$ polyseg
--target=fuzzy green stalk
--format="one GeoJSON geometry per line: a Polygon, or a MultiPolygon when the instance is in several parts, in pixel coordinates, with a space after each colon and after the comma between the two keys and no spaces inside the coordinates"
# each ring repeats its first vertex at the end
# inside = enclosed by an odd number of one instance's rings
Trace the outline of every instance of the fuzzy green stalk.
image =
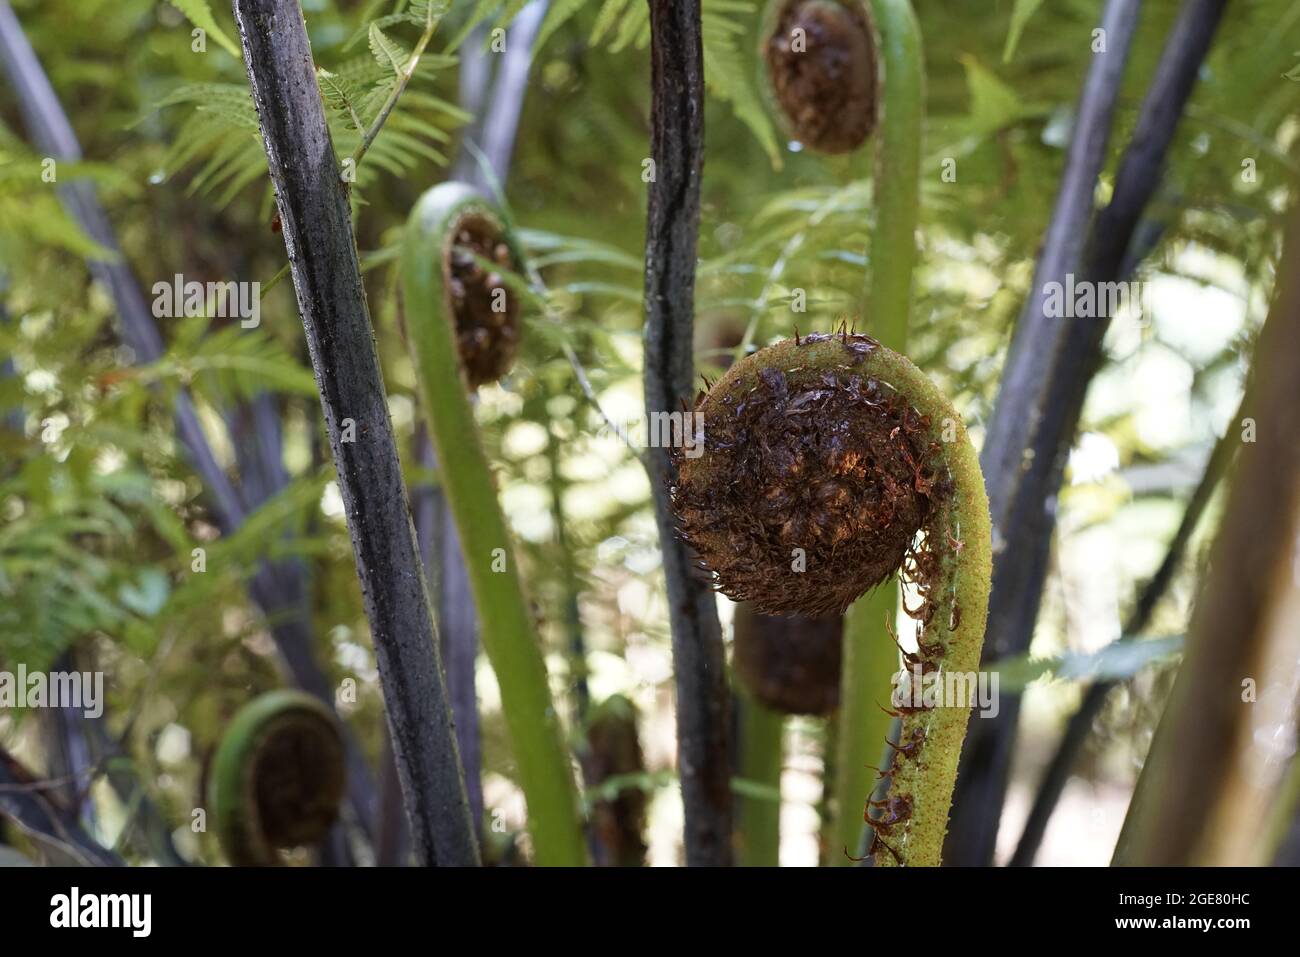
{"type": "MultiPolygon", "coordinates": [[[[924,105],[924,66],[920,31],[909,0],[871,0],[882,74],[881,125],[876,134],[875,220],[870,249],[871,268],[864,289],[868,331],[885,346],[902,354],[906,350],[919,211],[919,186],[924,105]]],[[[892,625],[897,613],[898,587],[891,581],[858,600],[845,615],[843,677],[838,731],[831,864],[849,865],[863,833],[862,809],[875,775],[869,766],[879,764],[891,720],[879,707],[889,701],[891,675],[897,668],[897,652],[884,633],[885,623],[892,625]]]]}
{"type": "Polygon", "coordinates": [[[765,708],[743,689],[735,685],[739,722],[739,765],[737,776],[740,780],[737,822],[737,860],[742,867],[774,867],[779,865],[780,823],[780,792],[783,751],[784,716],[765,708]]]}
{"type": "Polygon", "coordinates": [[[857,600],[845,615],[840,709],[838,715],[831,840],[828,849],[828,863],[834,866],[850,866],[859,849],[865,827],[863,816],[866,798],[872,790],[877,773],[870,766],[879,766],[891,720],[883,708],[889,704],[892,675],[898,670],[898,652],[884,630],[887,622],[892,626],[897,613],[898,585],[892,579],[857,600]]]}
{"type": "MultiPolygon", "coordinates": [[[[917,413],[910,443],[920,451],[916,482],[926,484],[928,504],[909,574],[922,603],[910,610],[919,623],[920,654],[929,677],[948,682],[948,676],[977,676],[987,617],[992,568],[991,525],[987,496],[976,453],[957,411],[934,383],[905,356],[860,335],[811,335],[774,344],[732,367],[709,393],[711,400],[763,390],[763,371],[782,370],[791,390],[830,374],[842,383],[847,377],[874,384],[881,401],[901,401],[917,413]]],[[[876,849],[875,864],[939,865],[959,759],[970,714],[970,698],[957,702],[946,696],[940,701],[923,700],[902,715],[891,785],[884,798],[886,823],[877,823],[877,832],[891,850],[876,849]]],[[[884,698],[869,704],[874,711],[891,704],[888,690],[884,698]]],[[[853,800],[860,809],[870,785],[853,800]]],[[[898,673],[895,659],[883,674],[898,673]]],[[[870,754],[864,762],[876,764],[879,754],[870,754]]]]}
{"type": "Polygon", "coordinates": [[[446,294],[446,268],[459,220],[470,215],[490,221],[520,258],[501,215],[488,201],[467,185],[452,183],[429,189],[417,202],[409,218],[403,243],[401,275],[407,331],[414,356],[419,393],[436,451],[441,480],[458,530],[482,633],[482,643],[498,680],[505,720],[526,802],[536,864],[558,866],[582,865],[588,862],[570,757],[564,743],[540,645],[518,571],[510,535],[497,498],[496,485],[479,436],[463,375],[446,294]]]}
{"type": "MultiPolygon", "coordinates": [[[[960,417],[945,395],[906,357],[883,347],[868,357],[863,374],[873,374],[889,384],[929,421],[919,440],[933,444],[947,491],[938,494],[923,530],[930,547],[938,559],[936,573],[928,585],[927,626],[921,629],[922,650],[933,649],[927,663],[942,681],[949,674],[975,675],[978,671],[986,624],[992,572],[991,518],[979,460],[960,417]]],[[[944,700],[935,708],[903,713],[892,781],[886,796],[885,816],[906,805],[906,821],[880,833],[901,861],[888,851],[876,851],[876,865],[939,866],[960,755],[970,715],[970,704],[944,700]]]]}

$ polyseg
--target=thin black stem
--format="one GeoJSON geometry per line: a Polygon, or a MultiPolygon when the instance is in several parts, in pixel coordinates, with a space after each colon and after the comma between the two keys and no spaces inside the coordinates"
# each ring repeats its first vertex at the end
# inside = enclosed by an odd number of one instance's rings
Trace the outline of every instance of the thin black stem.
{"type": "Polygon", "coordinates": [[[585,729],[590,703],[589,677],[586,656],[586,647],[579,601],[581,590],[578,570],[569,533],[564,498],[567,486],[562,469],[563,454],[560,440],[553,430],[548,430],[547,444],[548,474],[552,516],[555,528],[555,544],[558,555],[562,588],[562,620],[568,636],[567,646],[574,701],[573,722],[574,728],[585,729]]]}
{"type": "MultiPolygon", "coordinates": [[[[1116,680],[1096,681],[1088,688],[1078,710],[1073,714],[1045,772],[1017,847],[1009,863],[1013,866],[1030,866],[1038,850],[1052,814],[1097,719],[1112,689],[1123,682],[1116,680]]],[[[1216,445],[1185,509],[1178,527],[1157,570],[1143,588],[1123,628],[1121,641],[1133,640],[1145,629],[1156,606],[1170,584],[1202,515],[1239,444],[1234,432],[1244,413],[1244,405],[1216,445]]]]}
{"type": "MultiPolygon", "coordinates": [[[[652,179],[650,183],[645,276],[645,402],[647,415],[676,411],[691,397],[694,379],[693,344],[694,293],[704,136],[702,31],[700,0],[650,0],[652,79],[652,179]]],[[[727,741],[729,713],[722,643],[715,597],[707,582],[694,572],[689,550],[676,535],[668,496],[673,466],[668,448],[651,448],[647,456],[666,577],[675,668],[679,773],[685,812],[685,844],[687,865],[729,865],[732,808],[727,741]]]]}
{"type": "Polygon", "coordinates": [[[98,866],[124,866],[124,861],[114,852],[104,847],[82,828],[75,813],[57,800],[57,788],[39,780],[6,750],[0,748],[0,813],[37,838],[40,844],[59,848],[70,859],[58,862],[98,866]]]}
{"type": "MultiPolygon", "coordinates": [[[[77,817],[92,830],[96,824],[96,809],[89,790],[94,764],[86,728],[89,721],[80,708],[63,705],[51,708],[42,715],[48,753],[46,771],[51,777],[64,779],[67,783],[62,789],[60,797],[64,804],[74,809],[77,817]]],[[[55,673],[77,671],[71,651],[66,651],[56,659],[52,669],[55,673]]]]}
{"type": "Polygon", "coordinates": [[[465,865],[478,863],[478,854],[438,654],[437,639],[420,564],[361,277],[348,200],[327,126],[302,12],[294,0],[235,0],[234,9],[277,201],[300,312],[317,381],[385,697],[385,707],[417,858],[423,864],[465,865]]]}
{"type": "Polygon", "coordinates": [[[402,800],[401,785],[398,777],[389,737],[385,732],[379,766],[380,770],[379,787],[379,810],[377,817],[375,848],[375,862],[378,867],[400,866],[408,862],[409,838],[402,800]]]}
{"type": "MultiPolygon", "coordinates": [[[[1074,130],[1052,216],[1028,296],[1022,310],[1001,381],[1000,393],[981,456],[995,529],[1012,534],[1005,517],[1016,497],[1025,434],[1028,424],[1041,414],[1047,370],[1041,360],[1041,345],[1059,336],[1065,324],[1046,309],[1048,283],[1065,281],[1067,273],[1077,272],[1094,209],[1095,186],[1103,167],[1128,56],[1141,5],[1140,0],[1109,0],[1101,24],[1107,38],[1107,51],[1094,55],[1081,93],[1074,130]]],[[[987,641],[998,639],[991,626],[987,641]]],[[[986,646],[986,657],[995,649],[986,646]]]]}
{"type": "MultiPolygon", "coordinates": [[[[412,490],[412,509],[421,559],[433,597],[440,639],[440,648],[471,813],[477,833],[481,833],[484,809],[481,775],[480,725],[476,692],[476,664],[479,646],[478,635],[479,623],[457,531],[445,496],[439,486],[423,483],[412,490]]],[[[437,465],[432,443],[426,429],[421,424],[415,435],[415,453],[422,468],[437,473],[437,465]]]]}
{"type": "Polygon", "coordinates": [[[85,724],[90,747],[97,765],[102,768],[105,778],[124,807],[135,806],[141,848],[163,866],[189,866],[189,862],[177,850],[172,839],[172,825],[149,795],[139,774],[118,740],[108,734],[102,719],[95,721],[87,720],[85,724]]]}
{"type": "Polygon", "coordinates": [[[435,540],[442,553],[431,560],[439,575],[438,595],[439,625],[443,632],[441,647],[460,752],[466,772],[466,785],[472,818],[479,828],[484,820],[484,802],[481,774],[482,761],[480,724],[476,691],[476,664],[479,647],[479,622],[458,529],[446,498],[440,491],[434,494],[438,517],[438,534],[435,540]]]}
{"type": "MultiPolygon", "coordinates": [[[[995,528],[995,568],[984,660],[991,663],[1026,652],[1037,617],[1056,514],[1049,504],[1056,496],[1089,383],[1102,362],[1101,345],[1110,317],[1076,321],[1050,317],[1041,308],[1031,315],[1025,333],[1017,336],[982,457],[995,528]]],[[[1122,157],[1110,204],[1094,219],[1078,270],[1081,281],[1095,283],[1118,281],[1142,214],[1159,186],[1168,149],[1227,0],[1187,0],[1168,38],[1157,71],[1141,106],[1134,133],[1122,157]]],[[[1019,713],[1019,696],[1006,696],[998,718],[975,723],[964,748],[946,860],[955,865],[986,865],[992,863],[1001,809],[1005,798],[1019,713]]],[[[1128,0],[1111,0],[1105,19],[1124,17],[1107,32],[1108,57],[1129,46],[1135,13],[1128,0]]]]}

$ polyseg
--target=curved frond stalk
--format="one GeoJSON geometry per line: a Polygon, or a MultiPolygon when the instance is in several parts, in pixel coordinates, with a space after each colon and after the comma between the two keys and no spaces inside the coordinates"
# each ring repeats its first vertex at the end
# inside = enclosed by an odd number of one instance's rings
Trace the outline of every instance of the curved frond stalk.
{"type": "Polygon", "coordinates": [[[413,351],[421,400],[429,424],[447,500],[458,527],[471,587],[482,626],[482,642],[500,685],[503,711],[528,808],[529,826],[537,863],[545,865],[578,865],[587,862],[571,762],[563,740],[534,623],[523,590],[510,535],[498,501],[495,483],[479,437],[457,348],[445,286],[446,270],[459,219],[477,216],[495,224],[512,245],[501,214],[487,200],[466,184],[447,183],[428,191],[417,202],[409,218],[403,246],[401,279],[408,336],[413,351]]]}
{"type": "Polygon", "coordinates": [[[837,614],[871,588],[899,574],[920,602],[907,613],[917,622],[917,652],[905,654],[913,694],[894,696],[901,726],[888,790],[869,822],[876,835],[870,846],[878,863],[938,865],[983,642],[991,577],[991,522],[979,462],[957,412],[929,378],[902,355],[847,329],[836,335],[816,334],[777,343],[734,364],[696,403],[692,418],[703,447],[695,456],[677,455],[678,477],[671,494],[678,528],[726,596],[772,614],[837,614]]]}
{"type": "MultiPolygon", "coordinates": [[[[880,377],[891,384],[929,422],[921,438],[935,449],[940,481],[949,483],[948,493],[940,495],[923,531],[934,568],[920,568],[917,580],[925,599],[918,616],[919,665],[950,688],[947,676],[977,676],[986,627],[992,571],[991,519],[979,459],[958,413],[928,377],[904,356],[883,348],[875,356],[880,377]]],[[[903,713],[890,785],[885,797],[884,820],[894,808],[910,806],[910,816],[885,832],[897,857],[877,848],[874,863],[939,866],[960,756],[970,716],[970,702],[945,699],[937,707],[903,713]]]]}

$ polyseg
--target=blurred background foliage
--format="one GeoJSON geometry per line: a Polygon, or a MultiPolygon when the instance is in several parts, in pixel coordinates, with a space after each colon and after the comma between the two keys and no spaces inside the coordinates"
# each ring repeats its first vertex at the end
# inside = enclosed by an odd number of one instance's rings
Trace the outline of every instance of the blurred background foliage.
{"type": "MultiPolygon", "coordinates": [[[[0,90],[0,358],[0,666],[48,667],[66,653],[107,674],[108,720],[186,857],[217,862],[215,842],[187,826],[222,725],[251,694],[280,684],[268,631],[245,588],[263,555],[307,563],[316,656],[336,686],[354,678],[358,694],[339,708],[373,761],[383,748],[381,702],[349,543],[290,283],[266,290],[257,330],[226,319],[161,319],[166,356],[140,366],[120,340],[112,301],[84,266],[95,247],[60,208],[8,88],[0,90]],[[232,535],[221,536],[174,434],[170,397],[188,385],[222,465],[239,476],[235,447],[250,438],[233,410],[268,393],[280,420],[288,484],[232,535]],[[207,549],[206,573],[191,571],[194,548],[207,549]]],[[[649,97],[646,12],[641,0],[554,0],[537,44],[504,199],[539,272],[520,360],[504,383],[482,390],[478,412],[507,513],[519,538],[556,693],[571,706],[577,675],[587,676],[593,701],[624,694],[639,722],[645,761],[618,780],[649,795],[649,861],[677,862],[681,809],[673,781],[671,662],[659,556],[645,472],[585,399],[563,347],[572,348],[609,418],[633,424],[641,418],[640,337],[649,97]],[[571,655],[574,599],[586,661],[571,655]]],[[[1145,310],[1114,322],[1061,495],[1057,541],[1033,656],[1094,652],[1119,636],[1121,616],[1161,558],[1217,436],[1228,428],[1274,279],[1283,214],[1295,192],[1300,121],[1300,1],[1260,0],[1231,8],[1180,128],[1157,206],[1163,228],[1141,270],[1145,310]]],[[[978,442],[1053,203],[1100,1],[921,0],[927,83],[920,268],[911,353],[953,396],[978,442]]],[[[143,289],[171,279],[269,282],[286,262],[229,7],[144,0],[17,0],[13,5],[73,123],[87,161],[58,166],[58,179],[92,179],[143,289]],[[208,29],[206,52],[195,52],[185,9],[208,29]]],[[[709,93],[696,327],[699,368],[712,377],[747,334],[758,344],[799,331],[826,330],[857,310],[870,250],[872,150],[826,159],[782,141],[759,92],[755,1],[704,0],[709,93]]],[[[396,315],[394,252],[411,203],[445,176],[469,116],[461,107],[456,59],[471,24],[507,25],[523,3],[454,2],[400,106],[362,166],[354,192],[358,241],[400,447],[415,448],[414,375],[396,315]]],[[[1165,654],[1139,658],[1108,708],[1049,833],[1039,862],[1105,862],[1176,661],[1165,654]]],[[[411,47],[419,30],[393,17],[406,3],[304,1],[303,7],[327,94],[338,155],[350,153],[384,72],[384,42],[411,47]]],[[[839,851],[820,842],[825,722],[798,718],[786,727],[782,862],[808,865],[839,851]]],[[[1003,837],[1013,842],[1050,746],[1079,697],[1079,683],[1046,667],[1031,676],[1003,837]]],[[[486,808],[512,830],[523,824],[490,669],[479,661],[486,808]]],[[[1149,0],[1133,48],[1106,176],[1125,141],[1178,3],[1149,0]]],[[[1148,631],[1169,636],[1184,631],[1213,508],[1148,631]]],[[[42,765],[40,724],[22,712],[0,713],[0,739],[42,765]]],[[[96,787],[96,828],[112,844],[135,813],[130,804],[96,787]]],[[[429,480],[412,453],[403,460],[412,484],[429,480]]]]}

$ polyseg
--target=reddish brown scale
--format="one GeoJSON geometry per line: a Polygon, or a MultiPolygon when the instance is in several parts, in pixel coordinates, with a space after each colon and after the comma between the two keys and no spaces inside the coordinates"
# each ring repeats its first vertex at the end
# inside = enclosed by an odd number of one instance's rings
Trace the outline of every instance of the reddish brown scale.
{"type": "Polygon", "coordinates": [[[920,667],[923,674],[928,674],[938,670],[939,665],[936,656],[929,651],[927,646],[923,646],[918,640],[918,653],[912,653],[904,649],[891,624],[887,620],[885,624],[887,633],[897,648],[908,670],[920,667]]]}
{"type": "Polygon", "coordinates": [[[944,654],[946,649],[941,645],[928,643],[918,638],[918,652],[926,659],[936,663],[944,654]]]}
{"type": "Polygon", "coordinates": [[[913,705],[897,704],[891,709],[886,709],[882,706],[879,706],[883,712],[892,717],[901,718],[910,715],[927,712],[933,710],[933,706],[923,705],[925,704],[913,705]]]}
{"type": "Polygon", "coordinates": [[[915,727],[905,743],[895,743],[886,738],[886,743],[900,758],[914,758],[925,742],[925,732],[921,727],[915,727]]]}
{"type": "Polygon", "coordinates": [[[899,865],[902,866],[902,859],[898,852],[893,849],[880,835],[873,827],[871,844],[867,853],[867,857],[874,857],[878,848],[883,848],[888,851],[899,865]]]}
{"type": "Polygon", "coordinates": [[[882,779],[889,778],[891,782],[896,769],[892,766],[889,770],[885,771],[871,765],[863,765],[867,768],[876,772],[877,776],[877,782],[882,779]]]}
{"type": "Polygon", "coordinates": [[[916,620],[924,620],[928,607],[928,603],[923,599],[919,605],[914,609],[908,605],[905,595],[900,603],[903,610],[908,616],[916,620]]]}
{"type": "Polygon", "coordinates": [[[494,224],[483,216],[468,213],[457,221],[451,250],[443,264],[444,280],[452,308],[458,349],[470,387],[474,388],[498,380],[509,371],[517,352],[520,328],[520,308],[517,300],[507,287],[501,275],[503,271],[519,272],[519,264],[494,224]],[[484,260],[498,267],[490,271],[482,266],[484,260]]]}
{"type": "Polygon", "coordinates": [[[885,813],[878,818],[872,818],[868,815],[867,823],[875,829],[888,830],[897,825],[905,823],[910,819],[913,807],[911,796],[901,795],[899,796],[888,796],[880,801],[868,801],[869,808],[884,809],[885,813]]]}

